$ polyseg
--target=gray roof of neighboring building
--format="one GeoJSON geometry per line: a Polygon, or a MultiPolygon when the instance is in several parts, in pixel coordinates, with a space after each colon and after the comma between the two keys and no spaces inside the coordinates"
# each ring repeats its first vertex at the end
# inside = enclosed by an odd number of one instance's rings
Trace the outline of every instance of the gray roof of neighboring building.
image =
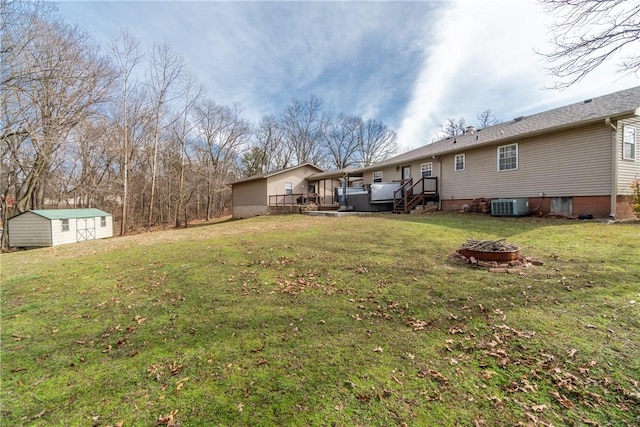
{"type": "Polygon", "coordinates": [[[112,216],[113,215],[99,209],[91,208],[81,208],[79,209],[60,209],[38,210],[32,210],[24,212],[15,216],[18,216],[29,212],[48,219],[66,219],[89,218],[108,216],[112,216]]]}
{"type": "Polygon", "coordinates": [[[399,155],[360,170],[371,170],[386,166],[401,164],[416,160],[460,151],[477,146],[507,143],[516,138],[523,138],[597,122],[609,118],[616,119],[640,114],[640,86],[631,88],[536,114],[521,117],[471,133],[456,136],[437,141],[399,155]]]}

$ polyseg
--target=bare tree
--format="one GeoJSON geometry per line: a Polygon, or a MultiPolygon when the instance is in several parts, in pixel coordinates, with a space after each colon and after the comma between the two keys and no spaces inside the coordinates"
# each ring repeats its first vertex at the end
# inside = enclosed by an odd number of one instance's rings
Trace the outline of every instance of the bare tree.
{"type": "Polygon", "coordinates": [[[276,170],[283,169],[289,166],[292,160],[292,151],[287,148],[284,133],[282,128],[276,117],[272,115],[265,115],[261,120],[253,132],[253,138],[249,146],[242,155],[242,172],[244,176],[250,176],[264,173],[271,170],[276,170]]]}
{"type": "Polygon", "coordinates": [[[448,118],[446,121],[437,132],[438,139],[442,139],[459,135],[463,134],[466,127],[466,121],[464,117],[457,118],[459,119],[452,118],[448,118]]]}
{"type": "Polygon", "coordinates": [[[213,101],[205,101],[196,108],[196,113],[199,130],[199,142],[197,150],[205,170],[206,196],[206,220],[212,219],[214,207],[220,214],[229,198],[229,189],[225,184],[234,168],[239,150],[248,140],[251,135],[251,129],[249,124],[241,118],[241,111],[238,106],[228,107],[216,105],[213,101]]]}
{"type": "MultiPolygon", "coordinates": [[[[187,156],[187,140],[196,126],[189,118],[196,104],[201,97],[204,91],[193,75],[187,74],[183,82],[183,95],[182,99],[184,103],[182,110],[180,113],[181,118],[173,125],[172,132],[175,140],[179,145],[178,178],[178,190],[176,195],[175,208],[175,226],[179,228],[181,214],[184,204],[185,160],[187,156]]],[[[184,215],[184,226],[186,227],[188,223],[188,216],[185,210],[184,215]]]]}
{"type": "Polygon", "coordinates": [[[330,167],[341,169],[351,166],[356,162],[355,156],[363,146],[361,138],[363,122],[361,118],[341,113],[337,116],[330,118],[323,134],[330,160],[330,167]]]}
{"type": "Polygon", "coordinates": [[[556,20],[551,27],[555,49],[548,53],[541,53],[554,65],[549,68],[549,73],[559,79],[552,88],[560,89],[566,88],[578,82],[606,61],[620,56],[619,69],[620,73],[638,73],[640,69],[640,1],[636,0],[540,0],[547,14],[554,16],[556,20]]]}
{"type": "Polygon", "coordinates": [[[302,164],[306,163],[319,164],[323,162],[326,155],[323,144],[323,135],[327,121],[327,117],[323,112],[322,101],[314,96],[310,96],[309,100],[305,102],[295,99],[292,102],[285,110],[281,117],[281,121],[287,143],[295,156],[295,160],[297,164],[302,164]]]}
{"type": "Polygon", "coordinates": [[[57,154],[72,130],[84,121],[97,114],[100,106],[106,102],[112,75],[108,62],[98,54],[97,50],[90,42],[87,34],[58,21],[47,22],[37,17],[30,21],[29,29],[31,41],[13,54],[10,69],[13,75],[3,79],[2,92],[3,116],[13,118],[3,132],[3,141],[8,143],[11,158],[20,163],[15,165],[18,170],[14,191],[18,211],[42,207],[45,201],[47,180],[57,154]]]}
{"type": "Polygon", "coordinates": [[[477,116],[478,123],[477,128],[482,129],[499,124],[501,122],[495,116],[491,109],[485,110],[477,116]]]}
{"type": "Polygon", "coordinates": [[[141,60],[142,56],[139,51],[139,41],[127,30],[123,30],[118,38],[112,42],[111,47],[117,75],[121,86],[121,94],[120,92],[121,105],[120,126],[122,138],[122,162],[121,166],[122,182],[122,188],[121,207],[122,211],[120,227],[120,234],[125,235],[127,231],[128,221],[129,199],[130,142],[131,137],[130,120],[130,100],[132,92],[136,92],[136,83],[132,78],[132,73],[141,60]]]}
{"type": "Polygon", "coordinates": [[[373,119],[369,119],[361,124],[356,158],[357,162],[363,167],[369,166],[386,159],[397,152],[396,133],[381,122],[373,119]]]}
{"type": "Polygon", "coordinates": [[[151,61],[148,73],[149,90],[150,96],[153,101],[153,154],[151,166],[151,185],[146,229],[149,230],[152,224],[156,189],[156,182],[158,166],[158,155],[161,133],[163,129],[162,119],[167,107],[166,104],[175,99],[170,91],[174,85],[184,72],[184,67],[183,60],[170,49],[168,45],[164,44],[162,45],[154,45],[150,56],[151,61]]]}

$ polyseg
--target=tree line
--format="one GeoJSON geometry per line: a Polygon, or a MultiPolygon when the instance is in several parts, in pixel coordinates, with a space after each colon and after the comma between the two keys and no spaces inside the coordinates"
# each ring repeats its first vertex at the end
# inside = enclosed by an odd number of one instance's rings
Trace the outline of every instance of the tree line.
{"type": "Polygon", "coordinates": [[[2,144],[0,162],[0,205],[4,230],[11,215],[31,209],[77,207],[96,207],[115,213],[121,234],[160,225],[185,226],[192,219],[210,219],[224,213],[230,202],[229,181],[305,163],[312,163],[327,169],[369,165],[393,154],[397,149],[395,132],[379,121],[326,110],[320,98],[295,99],[278,114],[264,116],[256,125],[245,119],[241,105],[221,105],[208,96],[203,86],[187,68],[182,58],[166,44],[157,44],[145,51],[131,32],[124,30],[107,46],[97,46],[86,31],[67,24],[58,17],[54,4],[44,1],[1,0],[0,136],[2,144]]]}

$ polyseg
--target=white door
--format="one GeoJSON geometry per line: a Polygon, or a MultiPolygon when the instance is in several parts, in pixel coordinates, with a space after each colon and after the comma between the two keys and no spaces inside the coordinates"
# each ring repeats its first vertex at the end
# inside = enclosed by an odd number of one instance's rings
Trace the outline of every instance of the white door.
{"type": "Polygon", "coordinates": [[[96,233],[95,218],[81,218],[76,220],[76,228],[77,242],[85,241],[90,240],[96,239],[96,233]]]}

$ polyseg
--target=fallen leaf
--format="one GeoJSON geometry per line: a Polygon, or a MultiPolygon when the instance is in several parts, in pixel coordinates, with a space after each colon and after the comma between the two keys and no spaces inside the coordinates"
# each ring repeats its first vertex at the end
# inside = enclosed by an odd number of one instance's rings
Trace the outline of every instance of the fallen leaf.
{"type": "Polygon", "coordinates": [[[178,412],[178,410],[175,410],[170,413],[164,416],[159,416],[156,422],[155,426],[164,425],[168,427],[172,427],[177,426],[177,425],[174,419],[178,412]]]}
{"type": "Polygon", "coordinates": [[[573,407],[574,405],[567,397],[557,392],[553,391],[550,394],[563,406],[568,409],[573,407]]]}
{"type": "Polygon", "coordinates": [[[496,376],[496,372],[491,370],[486,370],[481,374],[482,378],[487,379],[491,379],[495,374],[496,376]]]}
{"type": "Polygon", "coordinates": [[[382,347],[379,346],[373,349],[375,350],[372,351],[376,352],[380,352],[379,353],[383,352],[383,351],[382,347]]]}
{"type": "Polygon", "coordinates": [[[542,412],[547,409],[547,406],[544,404],[540,405],[536,405],[531,407],[531,409],[535,412],[542,412]]]}

